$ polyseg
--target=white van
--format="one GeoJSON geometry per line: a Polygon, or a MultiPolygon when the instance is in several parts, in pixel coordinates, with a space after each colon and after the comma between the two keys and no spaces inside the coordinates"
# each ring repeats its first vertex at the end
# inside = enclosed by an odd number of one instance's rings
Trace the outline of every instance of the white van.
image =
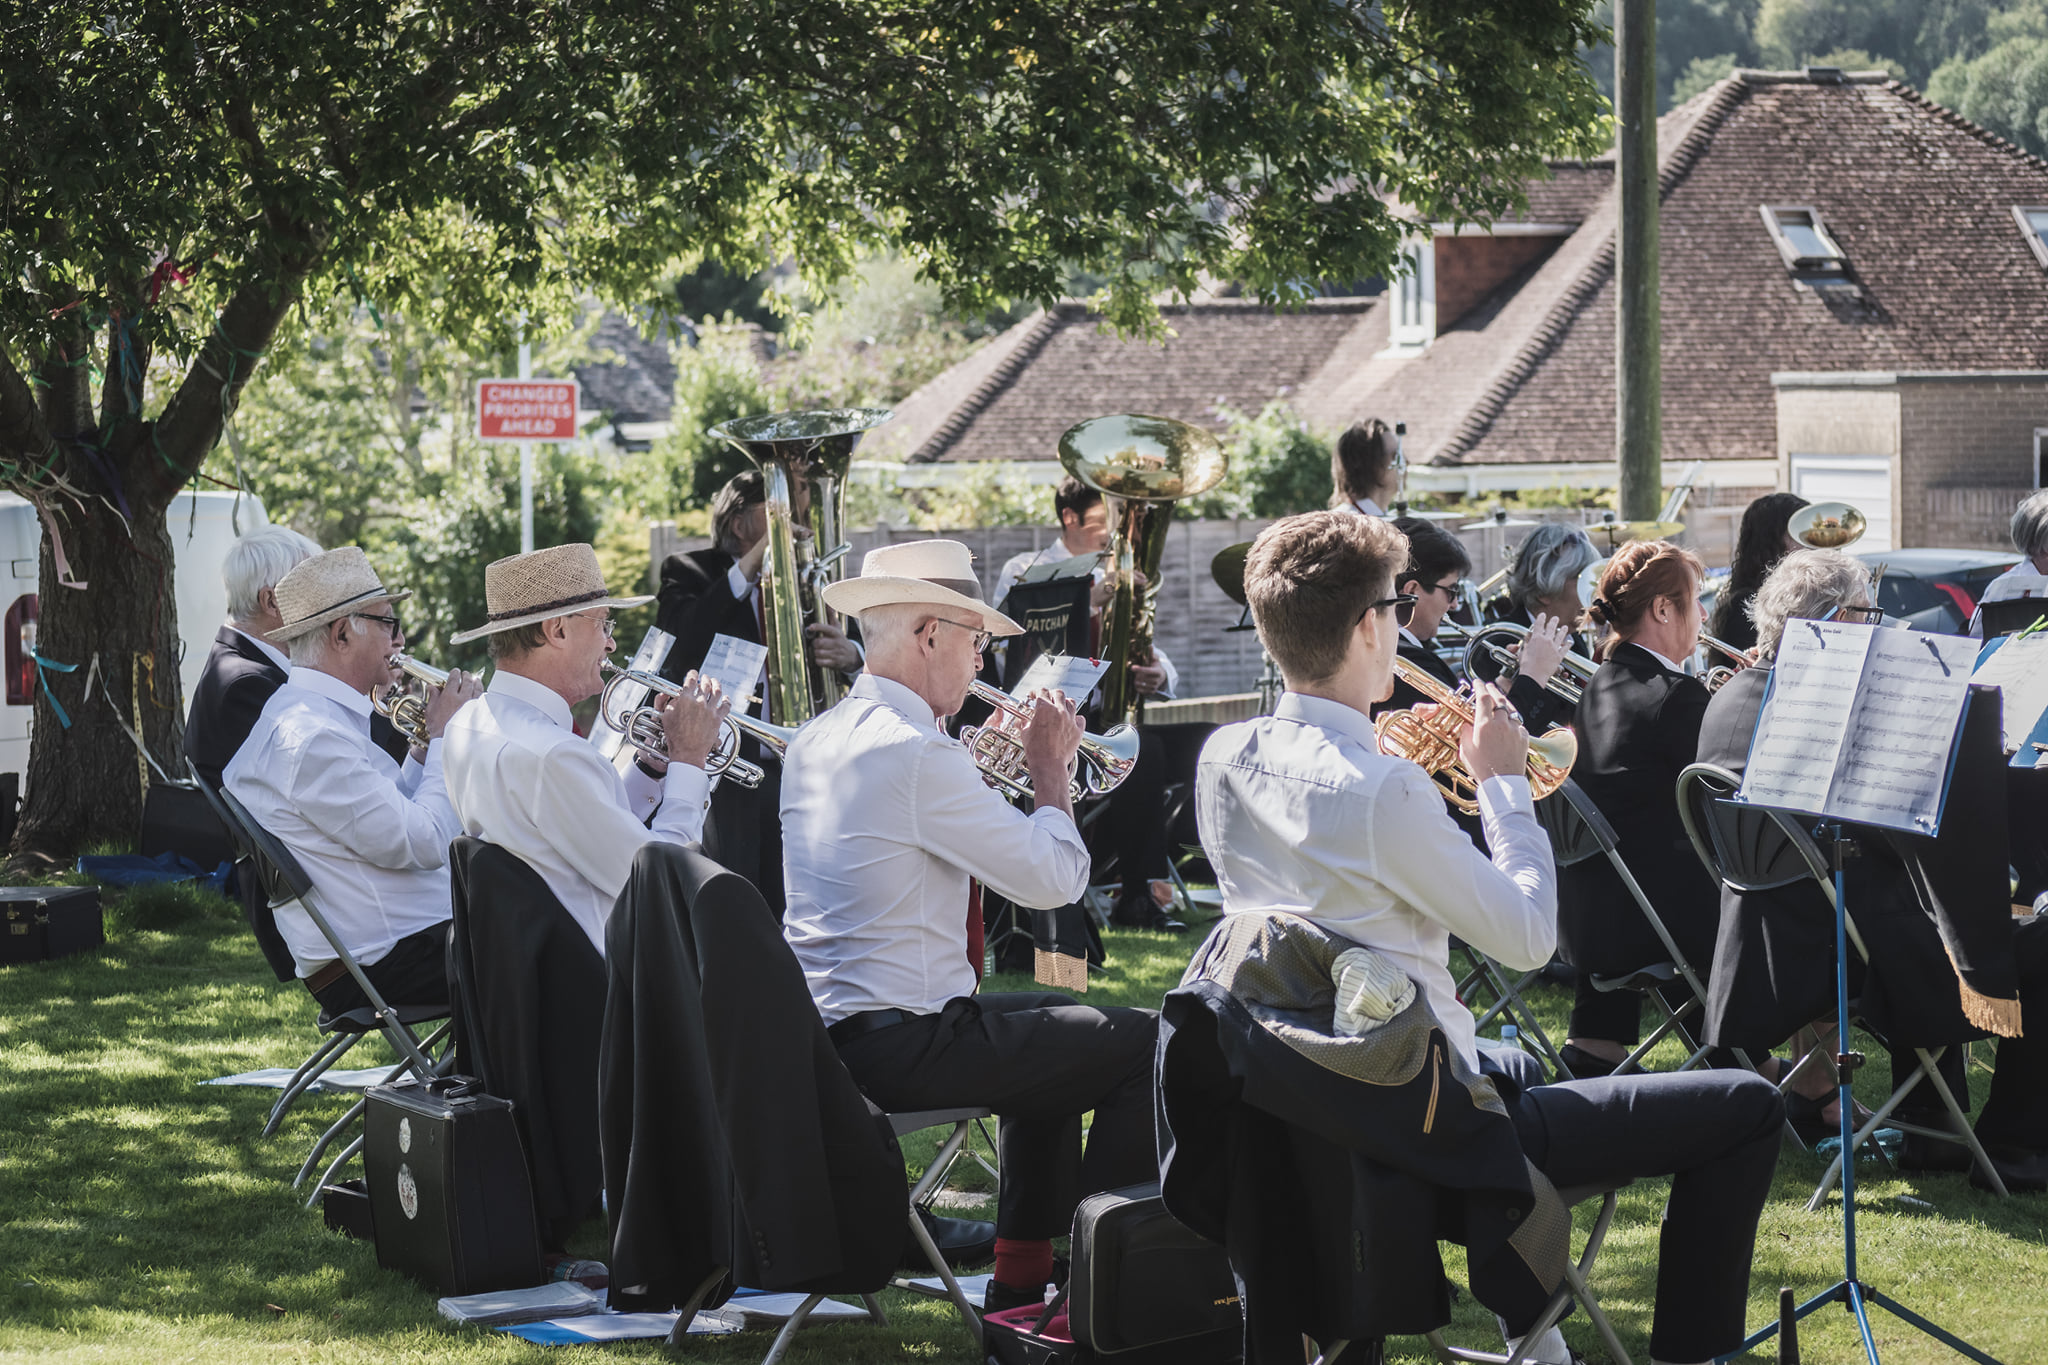
{"type": "MultiPolygon", "coordinates": [[[[226,553],[234,540],[271,524],[261,501],[252,494],[189,491],[177,495],[166,514],[175,563],[175,598],[183,652],[180,670],[181,710],[186,708],[227,611],[227,596],[221,573],[226,553]]],[[[0,492],[0,564],[7,567],[0,594],[6,605],[0,625],[0,664],[4,664],[5,696],[0,708],[0,773],[13,772],[25,784],[36,673],[30,653],[34,646],[38,611],[38,573],[41,526],[33,505],[15,494],[0,492]]],[[[158,755],[159,762],[182,757],[158,755]]]]}

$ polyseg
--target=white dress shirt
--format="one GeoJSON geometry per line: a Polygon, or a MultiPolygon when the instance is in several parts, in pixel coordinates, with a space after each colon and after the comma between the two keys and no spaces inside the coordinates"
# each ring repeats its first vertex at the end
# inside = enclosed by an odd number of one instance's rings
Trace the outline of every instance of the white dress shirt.
{"type": "Polygon", "coordinates": [[[288,673],[291,671],[291,663],[287,654],[268,641],[257,635],[244,630],[230,621],[229,627],[256,646],[278,667],[288,673]]]}
{"type": "Polygon", "coordinates": [[[664,779],[654,780],[633,764],[624,778],[574,728],[569,706],[554,689],[500,667],[483,695],[463,706],[445,728],[448,795],[465,833],[508,849],[535,869],[603,955],[608,914],[626,883],[638,849],[654,839],[689,844],[701,840],[709,785],[703,768],[671,762],[664,779]]]}
{"type": "Polygon", "coordinates": [[[1296,914],[1390,958],[1424,990],[1449,1040],[1476,1070],[1473,1016],[1458,1000],[1447,960],[1451,933],[1515,970],[1532,970],[1548,962],[1556,943],[1555,871],[1548,840],[1534,817],[1528,781],[1522,776],[1491,778],[1480,784],[1481,817],[1492,861],[1453,822],[1437,787],[1418,765],[1380,753],[1371,721],[1351,706],[1287,691],[1272,715],[1220,728],[1205,744],[1198,767],[1197,806],[1201,841],[1218,875],[1226,913],[1281,911],[1296,914]]]}
{"type": "Polygon", "coordinates": [[[925,1015],[974,990],[977,976],[967,958],[965,932],[970,876],[1026,908],[1049,908],[1078,900],[1085,891],[1091,861],[1072,818],[1057,810],[1020,811],[986,785],[964,746],[939,730],[930,707],[906,686],[868,673],[857,680],[844,700],[802,728],[784,761],[781,804],[787,901],[783,930],[803,969],[814,1000],[828,1025],[859,1012],[893,1007],[925,1015]]]}
{"type": "Polygon", "coordinates": [[[1979,599],[1979,610],[1973,612],[1966,633],[1981,639],[1983,632],[1981,609],[1982,604],[2028,597],[2048,597],[2048,578],[2035,568],[2031,559],[2022,558],[2019,562],[1987,584],[1979,599]]]}
{"type": "MultiPolygon", "coordinates": [[[[316,901],[343,944],[364,967],[379,962],[400,939],[448,920],[451,915],[447,846],[460,829],[443,784],[441,743],[433,743],[409,793],[402,788],[395,764],[370,738],[370,698],[315,667],[297,668],[268,700],[250,735],[223,772],[223,783],[264,829],[284,843],[311,877],[316,901]]],[[[276,924],[303,978],[336,960],[333,949],[306,913],[295,904],[277,909],[276,924]]]]}

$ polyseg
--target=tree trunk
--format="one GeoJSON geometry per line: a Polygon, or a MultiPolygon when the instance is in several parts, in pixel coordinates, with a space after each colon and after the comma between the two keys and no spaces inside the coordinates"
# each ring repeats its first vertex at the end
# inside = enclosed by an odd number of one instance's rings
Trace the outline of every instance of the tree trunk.
{"type": "Polygon", "coordinates": [[[139,836],[142,799],[149,773],[122,723],[136,730],[151,754],[173,777],[183,776],[180,643],[173,575],[174,560],[164,507],[152,499],[131,499],[132,522],[128,526],[104,500],[91,499],[83,509],[64,501],[53,507],[73,576],[90,584],[90,592],[60,585],[47,528],[40,553],[38,654],[46,661],[32,714],[34,735],[15,850],[68,858],[98,843],[131,848],[139,836]],[[52,698],[69,718],[68,727],[59,718],[52,698]],[[58,672],[58,664],[76,665],[72,672],[58,672]]]}

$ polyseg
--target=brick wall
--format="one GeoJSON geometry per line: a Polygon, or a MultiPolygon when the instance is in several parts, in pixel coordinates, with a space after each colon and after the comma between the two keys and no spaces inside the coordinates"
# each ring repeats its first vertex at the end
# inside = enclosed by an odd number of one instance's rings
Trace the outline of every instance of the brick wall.
{"type": "Polygon", "coordinates": [[[2010,521],[2017,504],[2034,490],[2029,486],[2006,488],[1935,488],[1924,491],[1921,518],[1925,544],[1942,547],[1999,551],[2011,550],[2010,521]]]}
{"type": "Polygon", "coordinates": [[[1902,439],[1901,502],[1907,536],[1901,544],[2009,550],[2008,525],[2014,505],[2034,486],[2034,430],[2048,427],[2048,380],[1990,380],[1901,383],[1902,439]]]}
{"type": "Polygon", "coordinates": [[[1515,273],[1550,253],[1565,239],[1561,236],[1437,236],[1433,243],[1437,329],[1445,330],[1515,273]]]}

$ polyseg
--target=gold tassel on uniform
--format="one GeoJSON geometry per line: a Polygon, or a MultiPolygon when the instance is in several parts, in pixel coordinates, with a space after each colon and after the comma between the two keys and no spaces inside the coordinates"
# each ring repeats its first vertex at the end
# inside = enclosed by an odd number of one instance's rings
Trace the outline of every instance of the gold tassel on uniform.
{"type": "MultiPolygon", "coordinates": [[[[2022,1037],[2022,1009],[2020,1000],[1991,997],[1974,990],[1964,979],[1958,967],[1957,982],[1962,1010],[1967,1020],[1974,1026],[2004,1038],[2022,1037]]],[[[1952,952],[1948,954],[1953,968],[1955,964],[1952,952]]]]}

